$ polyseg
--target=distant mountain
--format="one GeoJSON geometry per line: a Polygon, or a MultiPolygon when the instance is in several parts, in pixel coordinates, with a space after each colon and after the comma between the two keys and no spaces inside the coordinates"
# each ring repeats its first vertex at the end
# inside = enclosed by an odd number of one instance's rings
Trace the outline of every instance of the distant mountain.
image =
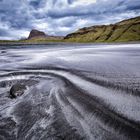
{"type": "Polygon", "coordinates": [[[75,42],[119,42],[136,41],[140,41],[140,15],[139,17],[133,18],[126,20],[124,20],[115,24],[107,25],[101,25],[89,27],[82,28],[75,32],[67,35],[64,39],[68,41],[75,42]]]}
{"type": "Polygon", "coordinates": [[[37,40],[35,41],[40,40],[59,40],[64,38],[61,36],[52,36],[48,35],[41,31],[34,29],[32,30],[31,31],[27,39],[28,40],[37,40]]]}

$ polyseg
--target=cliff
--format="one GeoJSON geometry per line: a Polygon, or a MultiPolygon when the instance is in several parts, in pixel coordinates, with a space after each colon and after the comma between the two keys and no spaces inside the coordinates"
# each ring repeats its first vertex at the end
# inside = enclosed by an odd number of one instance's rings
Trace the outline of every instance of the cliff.
{"type": "Polygon", "coordinates": [[[82,28],[75,32],[67,35],[64,39],[68,41],[77,42],[119,42],[136,41],[140,41],[140,16],[135,18],[124,20],[115,24],[107,25],[101,25],[89,27],[82,28]]]}

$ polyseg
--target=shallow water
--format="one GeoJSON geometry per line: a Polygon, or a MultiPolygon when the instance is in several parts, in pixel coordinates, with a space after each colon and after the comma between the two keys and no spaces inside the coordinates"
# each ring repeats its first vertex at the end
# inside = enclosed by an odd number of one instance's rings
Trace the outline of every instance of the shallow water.
{"type": "Polygon", "coordinates": [[[0,46],[0,140],[46,140],[118,140],[140,140],[140,44],[95,45],[70,45],[72,44],[64,45],[60,44],[56,45],[51,45],[11,46],[0,46]],[[9,96],[9,91],[12,85],[17,83],[21,83],[26,85],[27,89],[23,95],[15,99],[11,99],[9,96]]]}

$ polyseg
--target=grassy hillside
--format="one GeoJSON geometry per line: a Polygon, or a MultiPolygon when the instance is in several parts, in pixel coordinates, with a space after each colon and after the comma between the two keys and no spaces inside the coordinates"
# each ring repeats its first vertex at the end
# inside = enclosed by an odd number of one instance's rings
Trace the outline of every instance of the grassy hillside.
{"type": "Polygon", "coordinates": [[[140,17],[135,17],[137,18],[134,18],[122,21],[112,25],[107,25],[95,26],[83,28],[79,30],[74,33],[70,34],[65,37],[65,41],[76,42],[119,42],[136,41],[140,41],[140,17]]]}
{"type": "Polygon", "coordinates": [[[32,38],[34,39],[31,39],[27,40],[29,39],[25,40],[0,40],[0,45],[16,44],[42,44],[52,42],[62,42],[64,41],[60,38],[61,39],[57,38],[59,39],[48,38],[50,39],[42,38],[32,38]]]}
{"type": "Polygon", "coordinates": [[[55,38],[51,37],[47,38],[37,37],[38,38],[34,38],[20,41],[20,42],[29,43],[41,43],[54,42],[61,42],[63,38],[55,38]]]}

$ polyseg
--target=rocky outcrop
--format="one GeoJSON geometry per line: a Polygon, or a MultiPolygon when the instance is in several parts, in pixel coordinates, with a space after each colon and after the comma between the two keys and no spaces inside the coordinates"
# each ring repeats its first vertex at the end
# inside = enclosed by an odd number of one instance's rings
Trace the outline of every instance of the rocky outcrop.
{"type": "Polygon", "coordinates": [[[115,42],[132,41],[140,41],[140,17],[135,17],[137,18],[134,18],[122,21],[115,24],[107,25],[101,25],[89,27],[82,28],[75,32],[67,35],[64,39],[68,41],[77,42],[115,42]]]}
{"type": "Polygon", "coordinates": [[[52,41],[55,40],[53,41],[57,40],[61,40],[65,37],[61,36],[54,36],[48,35],[41,31],[39,31],[35,29],[33,29],[30,33],[28,38],[24,40],[27,40],[32,41],[30,40],[38,41],[45,40],[50,41],[48,40],[52,41]]]}
{"type": "Polygon", "coordinates": [[[30,33],[28,39],[39,38],[37,37],[41,38],[45,38],[47,36],[44,32],[33,29],[30,33]]]}

